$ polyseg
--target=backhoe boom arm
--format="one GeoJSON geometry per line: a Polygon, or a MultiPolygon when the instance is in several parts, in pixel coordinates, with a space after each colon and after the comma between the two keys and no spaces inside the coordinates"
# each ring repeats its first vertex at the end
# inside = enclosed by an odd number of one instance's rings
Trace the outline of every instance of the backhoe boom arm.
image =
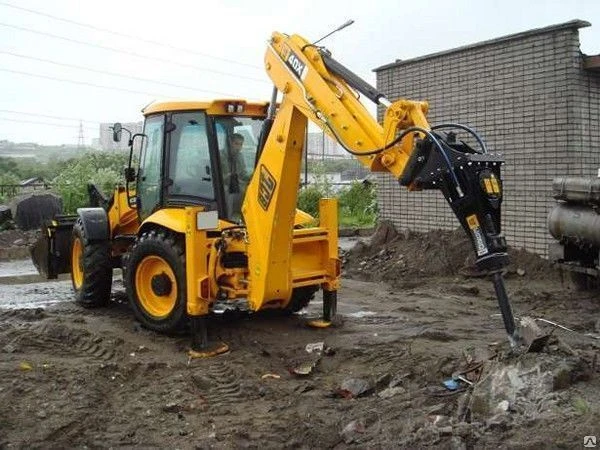
{"type": "MultiPolygon", "coordinates": [[[[426,118],[428,102],[401,99],[391,103],[377,90],[334,59],[324,48],[313,45],[300,36],[274,32],[270,40],[265,56],[265,68],[276,89],[283,94],[281,104],[275,116],[246,196],[243,209],[248,229],[252,286],[249,298],[289,296],[289,257],[284,256],[291,250],[293,219],[299,185],[300,165],[307,119],[316,124],[370,170],[376,172],[388,172],[410,190],[440,189],[472,242],[477,265],[480,269],[498,273],[508,262],[505,240],[500,231],[502,191],[500,168],[503,161],[499,155],[488,153],[480,137],[469,128],[458,124],[445,124],[431,128],[426,118]],[[359,100],[359,93],[385,108],[382,124],[378,123],[359,100]],[[480,153],[456,138],[455,134],[440,130],[458,128],[475,136],[481,148],[480,153]],[[258,252],[261,258],[252,258],[258,252]]],[[[497,296],[509,335],[514,335],[514,320],[505,294],[497,296]]]]}

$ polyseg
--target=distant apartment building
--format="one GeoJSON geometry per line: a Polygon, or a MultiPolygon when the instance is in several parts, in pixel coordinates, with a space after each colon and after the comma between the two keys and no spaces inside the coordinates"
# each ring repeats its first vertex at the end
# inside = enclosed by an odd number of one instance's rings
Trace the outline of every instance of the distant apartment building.
{"type": "Polygon", "coordinates": [[[309,157],[315,159],[320,158],[343,157],[348,155],[340,145],[326,134],[322,132],[309,132],[307,138],[306,146],[309,157]]]}
{"type": "MultiPolygon", "coordinates": [[[[99,146],[102,150],[109,151],[117,151],[121,150],[124,151],[128,150],[128,142],[129,134],[125,131],[122,132],[122,138],[120,142],[114,142],[113,137],[113,131],[112,129],[113,123],[101,123],[99,129],[100,133],[99,140],[99,146]]],[[[142,133],[143,129],[143,122],[138,122],[134,123],[122,123],[122,128],[129,130],[132,134],[142,133]]]]}

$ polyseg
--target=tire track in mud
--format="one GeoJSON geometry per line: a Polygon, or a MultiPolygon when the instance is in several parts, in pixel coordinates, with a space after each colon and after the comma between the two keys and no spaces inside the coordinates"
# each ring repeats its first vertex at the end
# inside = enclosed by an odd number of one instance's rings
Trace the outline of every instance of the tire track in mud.
{"type": "Polygon", "coordinates": [[[36,308],[34,309],[16,309],[0,310],[0,322],[2,323],[6,322],[8,324],[13,321],[36,321],[41,320],[47,317],[46,312],[41,308],[36,308]]]}
{"type": "Polygon", "coordinates": [[[207,376],[210,381],[210,385],[207,396],[207,399],[212,408],[217,408],[218,411],[242,400],[243,395],[240,383],[240,376],[234,372],[230,363],[222,362],[217,362],[208,366],[207,376]]]}
{"type": "Polygon", "coordinates": [[[113,345],[106,345],[101,337],[84,330],[67,326],[63,324],[40,322],[42,323],[23,323],[9,324],[9,328],[4,334],[8,342],[19,347],[25,347],[29,350],[34,349],[48,351],[51,355],[64,356],[81,356],[104,362],[109,362],[117,356],[117,351],[113,345]]]}

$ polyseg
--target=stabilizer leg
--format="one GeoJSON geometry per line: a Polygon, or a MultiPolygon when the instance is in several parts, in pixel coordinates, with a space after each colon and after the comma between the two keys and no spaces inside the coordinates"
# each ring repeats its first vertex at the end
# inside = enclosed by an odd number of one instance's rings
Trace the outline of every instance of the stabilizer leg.
{"type": "Polygon", "coordinates": [[[323,314],[322,319],[314,320],[308,322],[308,326],[315,328],[326,328],[332,325],[337,313],[337,291],[330,291],[323,289],[323,314]]]}
{"type": "Polygon", "coordinates": [[[337,291],[329,291],[323,290],[323,320],[327,322],[332,322],[335,317],[337,313],[337,291]]]}
{"type": "Polygon", "coordinates": [[[192,337],[191,348],[189,352],[189,358],[203,358],[212,357],[226,352],[230,349],[227,344],[220,342],[214,343],[210,343],[208,339],[208,316],[193,316],[191,319],[191,329],[192,337]]]}

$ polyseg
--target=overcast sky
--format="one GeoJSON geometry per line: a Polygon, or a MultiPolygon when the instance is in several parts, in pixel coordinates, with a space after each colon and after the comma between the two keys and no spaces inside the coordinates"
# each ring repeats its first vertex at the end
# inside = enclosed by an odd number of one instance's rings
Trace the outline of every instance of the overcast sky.
{"type": "Polygon", "coordinates": [[[374,84],[373,68],[401,59],[406,59],[530,29],[577,19],[588,20],[593,26],[580,30],[581,50],[587,54],[600,54],[600,0],[525,1],[407,0],[336,1],[314,0],[278,1],[257,0],[187,1],[150,2],[146,1],[0,0],[0,139],[48,144],[77,144],[81,119],[86,143],[98,135],[98,122],[141,121],[140,108],[154,100],[168,98],[204,99],[233,96],[264,100],[270,98],[271,86],[262,66],[266,42],[272,31],[299,34],[310,40],[315,40],[349,19],[355,19],[355,24],[323,42],[338,60],[374,84]],[[112,34],[102,30],[126,34],[140,39],[112,34]],[[74,22],[87,24],[93,27],[79,26],[74,22]]]}

